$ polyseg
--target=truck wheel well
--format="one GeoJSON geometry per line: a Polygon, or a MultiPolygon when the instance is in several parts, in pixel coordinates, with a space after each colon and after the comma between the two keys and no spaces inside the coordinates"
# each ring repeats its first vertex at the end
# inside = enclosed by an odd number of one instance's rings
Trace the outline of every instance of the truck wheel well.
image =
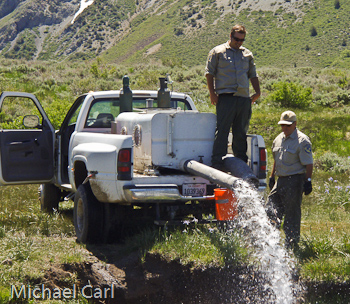
{"type": "Polygon", "coordinates": [[[74,165],[74,179],[76,188],[78,188],[83,182],[86,178],[88,174],[88,172],[86,168],[85,163],[80,161],[76,161],[74,165]]]}

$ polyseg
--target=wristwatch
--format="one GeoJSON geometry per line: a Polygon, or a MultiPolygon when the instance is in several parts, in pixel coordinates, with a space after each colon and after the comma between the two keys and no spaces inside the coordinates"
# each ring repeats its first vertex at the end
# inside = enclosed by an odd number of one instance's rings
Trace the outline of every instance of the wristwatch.
{"type": "Polygon", "coordinates": [[[308,178],[307,181],[310,182],[311,182],[311,178],[308,178]]]}

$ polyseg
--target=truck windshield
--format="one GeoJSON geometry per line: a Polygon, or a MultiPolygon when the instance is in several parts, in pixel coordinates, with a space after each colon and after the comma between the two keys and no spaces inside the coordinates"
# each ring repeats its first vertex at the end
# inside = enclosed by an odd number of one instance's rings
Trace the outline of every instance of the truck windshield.
{"type": "MultiPolygon", "coordinates": [[[[119,115],[120,111],[120,105],[119,98],[96,98],[91,104],[84,128],[111,128],[111,122],[119,115]]],[[[138,97],[133,99],[133,106],[134,110],[138,109],[151,108],[157,108],[157,99],[148,98],[144,97],[138,97]]],[[[183,99],[172,99],[171,104],[172,108],[179,108],[183,110],[190,110],[190,107],[187,101],[183,99]]]]}

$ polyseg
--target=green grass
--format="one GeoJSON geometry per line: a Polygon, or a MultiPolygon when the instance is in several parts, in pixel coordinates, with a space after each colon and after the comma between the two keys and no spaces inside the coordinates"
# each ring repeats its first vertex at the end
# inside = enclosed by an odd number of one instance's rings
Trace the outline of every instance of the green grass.
{"type": "Polygon", "coordinates": [[[0,187],[0,299],[0,303],[9,303],[11,285],[19,286],[25,284],[33,286],[44,279],[44,274],[54,265],[60,265],[64,263],[77,263],[88,260],[88,256],[84,250],[84,246],[76,244],[74,229],[72,222],[72,202],[63,203],[61,213],[50,215],[41,212],[38,197],[38,185],[27,185],[22,186],[0,187]]]}
{"type": "MultiPolygon", "coordinates": [[[[350,240],[349,236],[350,226],[349,218],[350,208],[350,185],[348,175],[331,173],[326,173],[317,169],[315,173],[316,179],[313,185],[314,188],[313,193],[310,197],[304,198],[303,203],[302,233],[303,237],[298,255],[302,264],[302,276],[308,280],[338,282],[349,281],[350,277],[350,240]]],[[[350,160],[348,160],[348,166],[350,166],[350,160]]]]}
{"type": "Polygon", "coordinates": [[[178,229],[168,232],[166,231],[157,241],[150,250],[151,253],[157,253],[166,257],[170,260],[179,260],[180,263],[184,265],[190,265],[193,267],[201,267],[203,268],[215,266],[217,267],[234,266],[246,264],[248,260],[246,249],[242,246],[242,242],[236,235],[227,235],[219,231],[216,228],[200,227],[189,228],[191,227],[186,227],[182,230],[178,229]]]}
{"type": "Polygon", "coordinates": [[[279,120],[281,113],[288,109],[292,109],[297,114],[297,127],[303,132],[309,136],[311,141],[315,158],[319,158],[328,151],[344,157],[350,156],[350,107],[348,106],[335,109],[328,109],[324,107],[316,106],[309,110],[302,110],[290,108],[273,107],[261,105],[257,105],[253,107],[253,112],[249,132],[253,134],[258,134],[263,135],[267,148],[271,148],[273,139],[281,132],[281,128],[277,124],[279,120]]]}

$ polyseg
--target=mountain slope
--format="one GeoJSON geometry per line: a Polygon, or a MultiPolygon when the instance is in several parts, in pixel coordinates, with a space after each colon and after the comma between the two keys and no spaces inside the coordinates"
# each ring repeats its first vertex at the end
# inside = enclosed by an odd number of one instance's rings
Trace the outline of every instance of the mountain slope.
{"type": "Polygon", "coordinates": [[[33,59],[41,50],[44,33],[46,33],[46,27],[51,29],[51,33],[59,28],[67,24],[67,20],[78,8],[79,4],[79,0],[65,0],[61,1],[55,0],[42,0],[38,1],[32,0],[5,0],[0,9],[0,16],[4,16],[0,21],[0,44],[1,54],[11,58],[18,58],[33,59]]]}
{"type": "Polygon", "coordinates": [[[0,56],[11,58],[40,59],[44,60],[87,59],[100,56],[107,62],[135,64],[160,60],[165,64],[194,66],[204,64],[209,50],[216,45],[227,41],[231,26],[237,23],[243,23],[249,31],[245,45],[253,51],[258,65],[293,66],[350,66],[350,31],[348,20],[350,9],[345,0],[159,0],[96,0],[79,15],[72,25],[71,22],[80,5],[80,0],[40,0],[5,0],[0,6],[0,56]]]}
{"type": "Polygon", "coordinates": [[[237,23],[245,24],[249,33],[245,45],[253,51],[258,65],[271,66],[317,66],[322,67],[332,65],[350,67],[350,55],[349,46],[350,30],[348,22],[350,7],[340,2],[340,7],[335,7],[335,0],[320,0],[308,1],[296,0],[282,1],[259,0],[235,1],[190,1],[182,0],[173,2],[165,8],[159,7],[152,16],[148,15],[139,16],[137,20],[142,18],[142,22],[131,23],[133,31],[116,44],[102,55],[108,61],[133,63],[157,59],[163,62],[175,65],[183,63],[189,66],[204,64],[209,50],[217,44],[225,42],[228,38],[231,26],[237,23]],[[317,29],[317,34],[312,33],[312,29],[317,29]]]}

